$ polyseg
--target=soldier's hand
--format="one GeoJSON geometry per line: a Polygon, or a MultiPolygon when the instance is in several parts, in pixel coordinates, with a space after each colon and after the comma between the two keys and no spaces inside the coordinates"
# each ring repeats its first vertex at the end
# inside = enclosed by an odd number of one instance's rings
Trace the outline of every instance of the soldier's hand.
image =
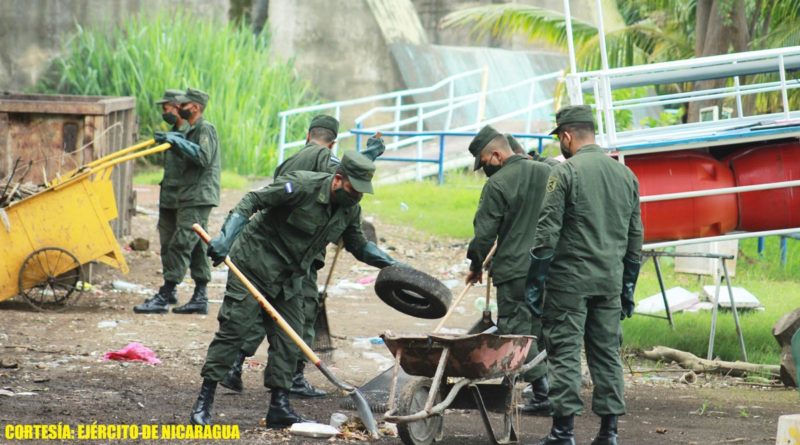
{"type": "Polygon", "coordinates": [[[467,275],[465,279],[465,283],[467,284],[482,283],[482,271],[470,271],[467,275]]]}
{"type": "Polygon", "coordinates": [[[368,139],[367,141],[365,150],[360,153],[374,161],[376,159],[384,153],[385,149],[384,141],[381,137],[381,133],[377,131],[377,133],[368,139]]]}
{"type": "Polygon", "coordinates": [[[629,294],[626,289],[623,289],[621,296],[621,307],[622,309],[620,319],[623,320],[627,318],[631,318],[633,316],[635,305],[635,303],[632,298],[629,298],[628,295],[632,295],[632,290],[629,294]]]}
{"type": "Polygon", "coordinates": [[[156,131],[153,138],[157,144],[162,144],[166,142],[167,142],[167,132],[160,131],[156,131]]]}
{"type": "Polygon", "coordinates": [[[220,264],[224,261],[228,254],[228,249],[226,243],[220,237],[216,237],[211,240],[208,245],[207,254],[211,259],[214,266],[218,266],[220,264]]]}

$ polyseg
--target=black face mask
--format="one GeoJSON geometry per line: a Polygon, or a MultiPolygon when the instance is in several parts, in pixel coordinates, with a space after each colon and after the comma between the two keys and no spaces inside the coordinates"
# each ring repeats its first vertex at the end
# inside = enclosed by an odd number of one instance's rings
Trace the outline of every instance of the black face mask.
{"type": "Polygon", "coordinates": [[[179,113],[180,117],[186,120],[192,119],[191,118],[193,114],[191,110],[182,108],[180,110],[179,108],[179,113]]]}
{"type": "Polygon", "coordinates": [[[498,165],[484,164],[482,168],[484,172],[487,177],[491,177],[493,175],[503,167],[498,165]]]}
{"type": "Polygon", "coordinates": [[[347,192],[342,186],[341,188],[334,190],[334,198],[335,202],[341,206],[346,207],[351,207],[356,205],[361,201],[361,196],[356,197],[347,192]]]}
{"type": "Polygon", "coordinates": [[[167,123],[172,126],[176,125],[178,118],[175,114],[171,113],[163,113],[162,115],[162,119],[167,123]]]}

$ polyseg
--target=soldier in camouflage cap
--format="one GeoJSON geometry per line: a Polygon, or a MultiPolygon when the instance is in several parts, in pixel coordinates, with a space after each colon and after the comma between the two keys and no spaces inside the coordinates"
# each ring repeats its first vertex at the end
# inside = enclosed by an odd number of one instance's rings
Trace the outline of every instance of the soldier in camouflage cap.
{"type": "MultiPolygon", "coordinates": [[[[342,163],[335,173],[296,171],[278,177],[267,187],[248,193],[232,211],[220,234],[210,242],[208,253],[216,265],[229,254],[231,259],[263,294],[296,332],[300,332],[305,321],[303,284],[319,255],[329,243],[342,240],[344,247],[360,261],[378,268],[394,265],[396,261],[364,237],[361,228],[361,209],[358,204],[364,193],[372,193],[371,181],[376,170],[373,162],[361,154],[349,152],[343,156],[342,163]]],[[[206,361],[201,372],[203,383],[190,417],[192,424],[209,424],[217,383],[223,379],[231,367],[245,335],[252,330],[252,323],[263,323],[269,345],[267,368],[264,374],[264,385],[271,389],[271,399],[266,418],[267,428],[283,428],[305,420],[291,409],[288,397],[300,350],[262,309],[235,275],[229,274],[224,300],[218,315],[219,328],[208,350],[206,361]]]]}
{"type": "MultiPolygon", "coordinates": [[[[165,204],[175,209],[174,215],[166,215],[161,219],[159,228],[162,247],[162,260],[164,283],[155,296],[134,308],[135,313],[166,313],[168,304],[177,303],[176,287],[183,279],[188,268],[195,283],[195,287],[190,301],[182,306],[173,308],[173,312],[184,314],[194,313],[207,314],[207,284],[211,278],[210,266],[205,254],[207,248],[190,228],[195,222],[206,228],[211,209],[219,204],[220,182],[220,162],[219,143],[215,127],[202,117],[208,101],[208,93],[189,87],[182,95],[174,91],[166,93],[164,99],[178,104],[178,117],[185,122],[182,127],[166,133],[158,132],[153,136],[157,143],[168,143],[172,146],[166,155],[165,175],[161,190],[170,189],[169,195],[162,194],[165,204]]],[[[163,102],[162,107],[170,102],[163,102]]]]}

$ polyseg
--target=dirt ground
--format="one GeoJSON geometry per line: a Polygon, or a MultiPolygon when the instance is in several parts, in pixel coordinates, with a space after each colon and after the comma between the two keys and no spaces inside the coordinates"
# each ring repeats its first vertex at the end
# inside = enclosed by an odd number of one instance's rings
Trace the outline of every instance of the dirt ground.
{"type": "MultiPolygon", "coordinates": [[[[152,211],[135,217],[133,235],[151,240],[148,252],[125,252],[131,271],[126,277],[117,271],[95,267],[91,278],[92,288],[64,313],[39,313],[17,298],[0,304],[0,438],[5,425],[26,423],[105,424],[185,424],[200,384],[199,372],[217,324],[215,317],[224,291],[224,271],[217,271],[209,291],[212,302],[208,316],[136,315],[131,310],[161,284],[153,193],[142,189],[139,205],[152,211]],[[136,340],[155,351],[162,364],[156,365],[101,360],[104,353],[121,348],[136,340]],[[142,286],[145,290],[115,290],[111,285],[115,279],[142,286]]],[[[621,442],[632,444],[708,444],[723,443],[774,444],[778,416],[800,412],[797,392],[780,388],[751,386],[735,379],[703,376],[692,386],[674,382],[680,373],[669,367],[663,373],[646,370],[655,364],[635,362],[626,374],[626,398],[629,413],[620,421],[621,442]]],[[[369,340],[388,329],[400,333],[430,333],[437,321],[411,318],[388,307],[375,296],[371,283],[378,271],[358,263],[348,254],[341,255],[329,293],[329,317],[337,348],[331,361],[334,372],[351,383],[363,384],[392,363],[386,347],[369,340]]],[[[466,272],[464,241],[435,239],[379,219],[375,222],[382,245],[398,259],[434,275],[460,292],[460,281],[466,272]]],[[[267,350],[264,344],[256,355],[247,361],[244,375],[245,393],[235,395],[220,387],[215,405],[214,420],[222,424],[238,424],[242,432],[241,443],[322,443],[318,440],[293,437],[281,432],[269,432],[258,426],[268,404],[268,393],[260,382],[267,350]]],[[[489,442],[477,411],[454,410],[445,415],[443,444],[481,444],[489,442]]],[[[481,309],[474,303],[483,297],[486,287],[478,286],[469,293],[447,326],[466,329],[479,319],[481,309]]],[[[331,413],[341,410],[338,396],[316,401],[294,400],[293,407],[306,416],[327,424],[331,413]]],[[[549,430],[549,418],[520,417],[518,433],[522,444],[533,442],[549,430]]],[[[599,421],[588,412],[576,420],[577,443],[589,443],[599,421]]],[[[218,230],[227,211],[237,202],[242,192],[224,192],[223,205],[212,214],[211,233],[218,230]]],[[[334,389],[317,370],[306,372],[311,382],[329,391],[334,389]]],[[[193,289],[189,280],[179,288],[179,301],[185,302],[193,289]]],[[[398,438],[386,437],[380,443],[401,443],[398,438]]],[[[584,400],[590,400],[591,389],[584,389],[584,400]]],[[[321,282],[327,274],[327,267],[320,275],[321,282]]]]}

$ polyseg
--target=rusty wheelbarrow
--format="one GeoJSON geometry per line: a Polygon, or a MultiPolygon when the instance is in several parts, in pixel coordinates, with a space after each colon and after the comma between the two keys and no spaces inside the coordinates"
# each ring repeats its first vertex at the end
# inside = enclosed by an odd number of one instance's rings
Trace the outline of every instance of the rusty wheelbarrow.
{"type": "Polygon", "coordinates": [[[399,436],[405,445],[428,445],[442,437],[443,416],[446,409],[478,409],[489,437],[489,442],[493,444],[506,444],[518,442],[513,423],[515,408],[513,397],[516,377],[545,360],[546,352],[542,352],[529,362],[525,362],[529,349],[535,340],[535,336],[480,334],[454,336],[450,335],[396,336],[388,332],[381,336],[396,360],[390,390],[388,410],[382,418],[388,422],[397,423],[399,436]],[[503,413],[503,430],[500,435],[496,435],[489,418],[489,411],[503,413]],[[414,377],[407,381],[396,400],[400,368],[414,377]],[[469,387],[469,395],[461,394],[461,388],[469,387]],[[502,379],[501,383],[492,383],[488,381],[502,379]]]}

